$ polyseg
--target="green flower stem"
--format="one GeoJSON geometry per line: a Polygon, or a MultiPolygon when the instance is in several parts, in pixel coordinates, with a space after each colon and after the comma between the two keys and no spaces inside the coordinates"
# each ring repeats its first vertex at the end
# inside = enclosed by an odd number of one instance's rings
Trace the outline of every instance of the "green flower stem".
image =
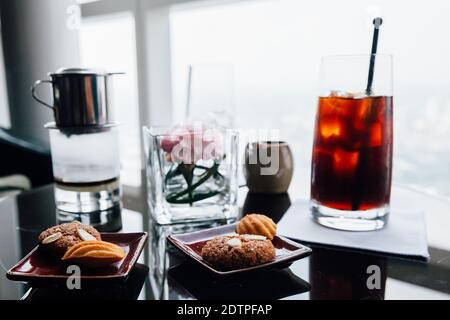
{"type": "MultiPolygon", "coordinates": [[[[210,168],[204,166],[198,165],[196,165],[196,168],[205,170],[209,170],[210,168]]],[[[218,171],[213,175],[217,176],[216,175],[221,178],[223,178],[223,175],[219,172],[218,171]]]]}
{"type": "Polygon", "coordinates": [[[186,181],[187,184],[188,200],[191,207],[193,203],[192,187],[193,175],[193,173],[195,165],[189,165],[179,164],[179,169],[181,172],[186,181]]]}
{"type": "Polygon", "coordinates": [[[171,168],[167,173],[165,177],[165,184],[167,184],[170,179],[180,174],[181,174],[181,168],[182,164],[177,164],[175,167],[175,165],[171,167],[171,168]]]}
{"type": "MultiPolygon", "coordinates": [[[[210,191],[212,192],[196,194],[192,198],[192,202],[194,202],[206,199],[216,195],[220,193],[220,191],[210,191]]],[[[179,198],[175,199],[167,199],[167,200],[169,203],[180,204],[186,203],[190,200],[183,198],[179,199],[179,198]]]]}
{"type": "MultiPolygon", "coordinates": [[[[196,183],[192,184],[193,172],[194,166],[190,166],[190,170],[187,170],[184,165],[180,169],[184,176],[188,185],[186,189],[177,193],[173,195],[167,195],[166,200],[170,203],[184,203],[188,202],[191,206],[193,202],[200,200],[193,196],[192,192],[206,181],[212,176],[217,173],[218,168],[220,163],[216,162],[213,166],[200,176],[200,179],[196,183]],[[177,202],[179,198],[187,194],[188,194],[188,199],[183,199],[182,202],[177,202]],[[191,173],[187,174],[188,171],[191,173]]],[[[197,195],[201,196],[202,194],[197,195]]]]}

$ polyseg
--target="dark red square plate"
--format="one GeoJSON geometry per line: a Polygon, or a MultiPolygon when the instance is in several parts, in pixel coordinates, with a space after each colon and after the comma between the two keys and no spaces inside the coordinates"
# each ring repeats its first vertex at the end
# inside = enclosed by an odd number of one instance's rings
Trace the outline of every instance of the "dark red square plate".
{"type": "MultiPolygon", "coordinates": [[[[126,254],[125,258],[118,262],[107,268],[95,269],[87,269],[81,268],[81,281],[97,281],[112,280],[121,281],[126,279],[139,257],[147,239],[147,232],[139,232],[137,233],[101,233],[102,240],[110,242],[124,248],[126,254]]],[[[65,282],[71,273],[67,273],[68,264],[47,255],[39,250],[39,245],[34,249],[7,272],[7,278],[11,280],[27,282],[36,286],[40,286],[60,282],[65,282]]]]}
{"type": "Polygon", "coordinates": [[[215,237],[235,233],[236,224],[232,224],[208,229],[195,232],[168,236],[168,241],[184,254],[205,268],[219,276],[235,275],[247,272],[265,269],[275,267],[281,268],[287,266],[294,261],[301,259],[310,255],[312,250],[307,247],[281,236],[276,235],[272,242],[276,250],[276,255],[275,260],[260,265],[244,268],[224,271],[217,269],[202,259],[201,255],[201,251],[206,242],[215,237]]]}

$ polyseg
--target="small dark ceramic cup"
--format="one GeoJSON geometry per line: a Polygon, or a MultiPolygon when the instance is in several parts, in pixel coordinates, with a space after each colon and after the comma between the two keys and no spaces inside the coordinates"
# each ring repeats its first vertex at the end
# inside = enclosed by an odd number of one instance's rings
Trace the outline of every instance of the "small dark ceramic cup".
{"type": "Polygon", "coordinates": [[[244,174],[246,178],[248,188],[250,192],[259,193],[284,193],[288,190],[293,174],[293,157],[289,146],[286,142],[278,141],[261,141],[247,144],[245,151],[245,161],[244,174]]]}

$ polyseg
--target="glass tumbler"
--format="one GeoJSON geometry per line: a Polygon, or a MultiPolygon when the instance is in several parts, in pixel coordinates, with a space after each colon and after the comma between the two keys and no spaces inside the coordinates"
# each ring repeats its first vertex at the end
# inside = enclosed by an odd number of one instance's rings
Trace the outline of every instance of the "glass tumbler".
{"type": "Polygon", "coordinates": [[[368,231],[383,228],[387,222],[389,211],[391,184],[393,141],[392,59],[390,55],[376,55],[373,83],[370,89],[367,84],[370,55],[332,56],[323,58],[321,69],[321,80],[315,126],[312,160],[311,185],[311,200],[310,204],[313,217],[319,224],[336,229],[355,231],[368,231]]]}

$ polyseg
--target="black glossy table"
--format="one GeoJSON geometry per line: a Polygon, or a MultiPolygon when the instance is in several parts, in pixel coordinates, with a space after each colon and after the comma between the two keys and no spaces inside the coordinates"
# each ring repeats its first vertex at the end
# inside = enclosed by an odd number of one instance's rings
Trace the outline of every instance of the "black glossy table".
{"type": "MultiPolygon", "coordinates": [[[[149,241],[139,261],[127,281],[122,284],[106,284],[93,287],[83,286],[81,290],[72,290],[53,288],[31,288],[26,284],[11,281],[6,278],[5,272],[36,245],[36,237],[42,230],[59,222],[72,219],[56,212],[54,203],[53,186],[49,185],[32,191],[0,199],[0,299],[26,299],[30,300],[63,299],[284,299],[450,299],[450,204],[446,199],[436,198],[398,187],[393,187],[393,202],[399,205],[406,204],[413,207],[423,206],[426,210],[429,248],[432,259],[428,262],[401,259],[397,257],[359,252],[341,248],[309,244],[313,249],[313,254],[309,257],[294,263],[288,268],[280,270],[276,269],[259,273],[227,279],[216,278],[186,259],[166,243],[166,236],[172,231],[170,227],[157,226],[152,223],[147,211],[138,212],[124,208],[106,213],[97,220],[103,230],[121,229],[122,232],[149,231],[149,241]],[[367,268],[370,264],[381,267],[381,288],[369,289],[367,285],[367,268]]],[[[293,186],[289,194],[274,196],[247,194],[245,188],[240,190],[241,212],[264,212],[278,222],[291,204],[291,200],[301,196],[293,186]]],[[[141,192],[141,207],[145,208],[145,192],[141,192]]],[[[131,202],[124,197],[124,206],[131,202]]]]}

